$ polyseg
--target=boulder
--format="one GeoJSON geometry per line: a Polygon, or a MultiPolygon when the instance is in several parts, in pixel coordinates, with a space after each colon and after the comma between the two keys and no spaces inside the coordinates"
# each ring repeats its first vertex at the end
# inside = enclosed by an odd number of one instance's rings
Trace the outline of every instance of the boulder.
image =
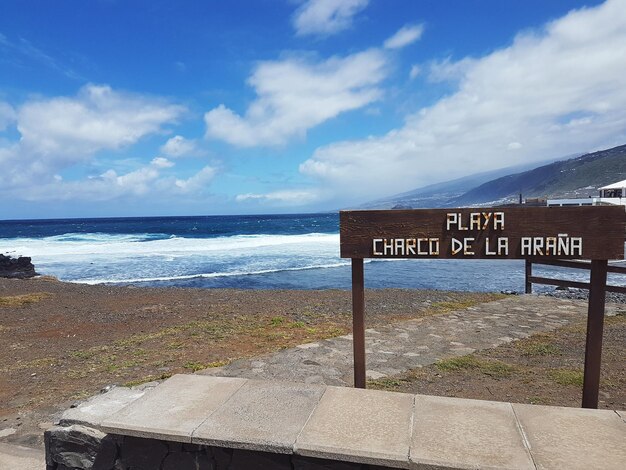
{"type": "Polygon", "coordinates": [[[9,278],[15,278],[20,279],[29,278],[37,275],[35,268],[31,261],[31,257],[22,257],[14,258],[0,254],[0,277],[9,278]]]}

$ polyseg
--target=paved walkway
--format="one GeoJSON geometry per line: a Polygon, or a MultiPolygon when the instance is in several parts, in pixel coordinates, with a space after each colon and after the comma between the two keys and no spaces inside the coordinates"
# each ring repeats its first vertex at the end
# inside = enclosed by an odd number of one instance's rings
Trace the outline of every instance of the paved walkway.
{"type": "MultiPolygon", "coordinates": [[[[465,355],[478,350],[491,348],[544,331],[552,330],[586,316],[588,302],[529,295],[523,295],[483,304],[460,311],[392,324],[385,327],[366,330],[366,365],[368,378],[376,379],[401,373],[409,369],[431,364],[442,358],[465,355]]],[[[353,385],[352,360],[352,335],[347,335],[299,346],[263,356],[235,361],[227,366],[201,371],[199,374],[250,378],[265,380],[278,380],[348,386],[353,385]]],[[[616,308],[607,306],[607,313],[616,308]]]]}
{"type": "Polygon", "coordinates": [[[45,469],[45,458],[43,450],[28,448],[10,444],[0,443],[0,470],[41,470],[45,469]]]}

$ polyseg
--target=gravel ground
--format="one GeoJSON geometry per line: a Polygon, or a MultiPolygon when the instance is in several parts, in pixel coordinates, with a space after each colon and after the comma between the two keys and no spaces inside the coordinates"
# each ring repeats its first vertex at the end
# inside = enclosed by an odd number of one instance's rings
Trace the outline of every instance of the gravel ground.
{"type": "MultiPolygon", "coordinates": [[[[587,300],[589,296],[589,291],[585,289],[569,288],[564,289],[556,289],[553,291],[540,294],[545,296],[575,300],[587,300]]],[[[606,303],[613,303],[626,304],[626,294],[607,292],[606,295],[606,303]]]]}

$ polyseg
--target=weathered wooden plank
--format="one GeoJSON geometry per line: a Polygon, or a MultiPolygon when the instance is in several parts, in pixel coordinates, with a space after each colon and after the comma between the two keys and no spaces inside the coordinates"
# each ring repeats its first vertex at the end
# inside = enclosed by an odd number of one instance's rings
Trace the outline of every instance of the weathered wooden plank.
{"type": "Polygon", "coordinates": [[[624,259],[624,234],[626,230],[626,213],[623,207],[596,206],[592,207],[546,207],[478,208],[371,211],[341,211],[340,219],[341,256],[345,258],[403,258],[522,259],[531,257],[537,259],[624,259]]]}
{"type": "Polygon", "coordinates": [[[590,285],[588,282],[583,282],[552,278],[548,278],[537,276],[533,276],[529,277],[530,284],[535,284],[552,285],[562,287],[569,287],[581,289],[589,289],[590,285]]]}

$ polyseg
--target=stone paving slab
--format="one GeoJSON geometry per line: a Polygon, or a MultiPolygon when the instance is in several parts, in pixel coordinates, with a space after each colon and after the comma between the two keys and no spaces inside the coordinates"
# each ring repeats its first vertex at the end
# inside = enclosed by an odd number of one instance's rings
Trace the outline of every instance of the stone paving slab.
{"type": "Polygon", "coordinates": [[[528,442],[537,469],[551,469],[586,470],[590,469],[619,470],[626,468],[626,423],[612,410],[581,409],[533,405],[513,404],[513,408],[528,442]]]}
{"type": "Polygon", "coordinates": [[[64,411],[60,420],[62,425],[69,424],[79,424],[100,425],[105,420],[145,394],[148,389],[144,387],[140,388],[115,387],[107,392],[92,397],[86,401],[73,408],[64,411]]]}
{"type": "MultiPolygon", "coordinates": [[[[464,355],[527,337],[538,332],[554,330],[586,315],[588,302],[531,295],[520,295],[482,304],[459,311],[396,323],[388,326],[366,330],[366,365],[368,378],[375,379],[398,374],[410,369],[429,365],[443,358],[464,355]]],[[[242,377],[260,380],[277,380],[345,386],[353,386],[352,357],[352,334],[302,345],[263,356],[235,361],[223,367],[203,370],[200,374],[218,376],[242,377]]]]}
{"type": "Polygon", "coordinates": [[[5,470],[42,470],[46,468],[45,456],[43,451],[4,443],[0,443],[0,469],[5,470]]]}
{"type": "Polygon", "coordinates": [[[385,465],[397,468],[408,468],[407,458],[409,451],[411,422],[413,411],[414,395],[407,394],[329,386],[316,409],[295,443],[294,452],[299,455],[375,465],[385,465]]]}
{"type": "Polygon", "coordinates": [[[505,403],[432,396],[416,395],[415,410],[410,458],[413,469],[434,468],[464,468],[536,470],[526,446],[510,403],[505,403]]]}
{"type": "MultiPolygon", "coordinates": [[[[296,439],[323,395],[326,386],[275,382],[259,382],[249,381],[194,431],[192,438],[192,443],[260,451],[271,451],[277,453],[292,453],[296,439]]],[[[207,377],[200,377],[206,381],[207,377]]]]}
{"type": "Polygon", "coordinates": [[[192,432],[247,382],[245,379],[216,377],[217,381],[206,381],[202,376],[186,375],[175,375],[113,415],[95,426],[103,431],[109,433],[182,442],[191,442],[192,432]]]}

